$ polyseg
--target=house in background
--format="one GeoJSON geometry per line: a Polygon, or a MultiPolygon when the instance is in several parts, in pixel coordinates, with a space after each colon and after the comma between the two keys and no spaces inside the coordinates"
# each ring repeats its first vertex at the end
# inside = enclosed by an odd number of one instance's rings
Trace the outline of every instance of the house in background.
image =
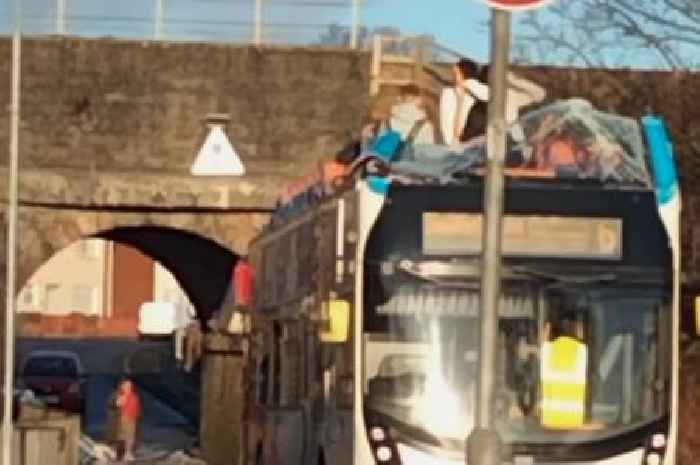
{"type": "Polygon", "coordinates": [[[32,276],[20,293],[17,303],[19,334],[25,337],[138,337],[137,329],[139,309],[144,302],[170,302],[190,315],[194,314],[191,303],[171,273],[149,257],[129,246],[100,239],[85,239],[72,244],[55,255],[32,276]]]}

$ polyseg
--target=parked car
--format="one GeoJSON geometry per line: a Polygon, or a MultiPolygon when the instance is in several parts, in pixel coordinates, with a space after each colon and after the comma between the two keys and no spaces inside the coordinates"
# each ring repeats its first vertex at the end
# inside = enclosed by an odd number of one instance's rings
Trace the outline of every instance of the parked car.
{"type": "Polygon", "coordinates": [[[76,353],[70,351],[56,350],[36,350],[28,354],[21,363],[19,373],[20,382],[23,388],[32,390],[37,398],[42,399],[49,407],[56,407],[70,412],[83,413],[85,404],[84,387],[84,372],[80,359],[76,353]]]}

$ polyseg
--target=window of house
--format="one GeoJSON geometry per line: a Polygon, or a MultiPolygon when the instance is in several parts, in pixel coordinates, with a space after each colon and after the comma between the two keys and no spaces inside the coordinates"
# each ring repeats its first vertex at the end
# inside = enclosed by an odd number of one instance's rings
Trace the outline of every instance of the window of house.
{"type": "Polygon", "coordinates": [[[27,284],[24,288],[20,296],[20,300],[25,309],[32,310],[42,310],[42,286],[35,284],[27,284]]]}
{"type": "Polygon", "coordinates": [[[98,259],[102,256],[105,245],[103,240],[99,239],[88,239],[80,241],[79,246],[78,252],[81,258],[94,260],[98,259]]]}
{"type": "Polygon", "coordinates": [[[73,289],[71,310],[89,315],[99,315],[98,289],[95,286],[83,285],[76,285],[73,289]]]}

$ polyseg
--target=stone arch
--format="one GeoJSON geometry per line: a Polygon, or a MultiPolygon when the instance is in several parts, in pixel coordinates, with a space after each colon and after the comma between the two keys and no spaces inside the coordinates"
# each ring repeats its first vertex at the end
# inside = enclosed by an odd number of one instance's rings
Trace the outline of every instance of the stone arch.
{"type": "Polygon", "coordinates": [[[231,289],[233,267],[238,259],[239,255],[211,240],[190,232],[161,226],[130,226],[120,227],[99,233],[96,237],[131,246],[154,259],[171,272],[192,303],[200,319],[208,319],[224,302],[231,289]]]}
{"type": "MultiPolygon", "coordinates": [[[[151,243],[159,231],[167,236],[169,241],[178,235],[190,244],[198,244],[208,250],[228,251],[234,257],[247,254],[247,244],[260,230],[267,220],[267,214],[254,212],[151,211],[144,209],[111,209],[61,208],[22,206],[19,213],[17,293],[34,272],[56,253],[76,241],[91,237],[99,237],[130,243],[149,255],[158,254],[161,258],[164,253],[151,243]],[[151,239],[138,240],[138,231],[145,232],[151,239]]],[[[212,298],[194,297],[193,303],[206,317],[213,309],[212,298]]],[[[2,263],[6,263],[6,228],[2,227],[1,237],[2,263]]],[[[175,278],[186,279],[191,273],[178,271],[175,278]]],[[[187,289],[195,286],[181,282],[185,290],[193,297],[187,289]]],[[[0,279],[4,282],[6,269],[2,267],[0,279]]],[[[6,223],[6,212],[3,212],[3,223],[6,223]]],[[[3,298],[6,290],[1,285],[3,298]]]]}

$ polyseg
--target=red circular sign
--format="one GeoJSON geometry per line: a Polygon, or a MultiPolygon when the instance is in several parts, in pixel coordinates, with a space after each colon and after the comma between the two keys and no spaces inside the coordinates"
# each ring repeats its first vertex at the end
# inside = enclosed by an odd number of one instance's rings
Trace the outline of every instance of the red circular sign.
{"type": "Polygon", "coordinates": [[[517,10],[532,9],[542,7],[551,2],[551,0],[484,0],[490,7],[494,8],[498,8],[508,10],[517,10]]]}

